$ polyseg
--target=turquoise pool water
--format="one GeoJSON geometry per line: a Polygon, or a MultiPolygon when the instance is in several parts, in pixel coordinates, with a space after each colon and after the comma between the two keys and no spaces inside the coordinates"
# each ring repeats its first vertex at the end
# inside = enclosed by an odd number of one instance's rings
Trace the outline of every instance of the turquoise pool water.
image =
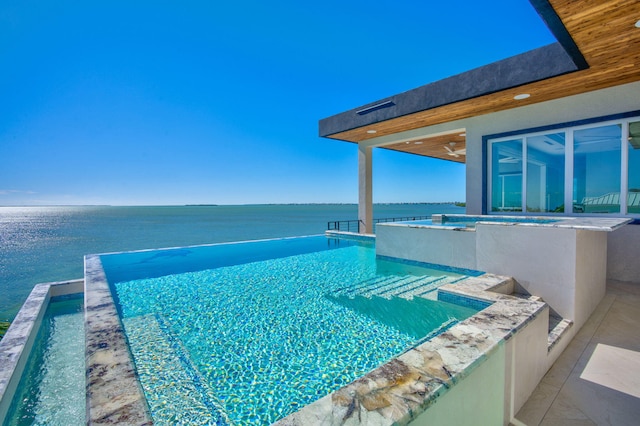
{"type": "Polygon", "coordinates": [[[76,296],[66,296],[52,299],[47,309],[19,385],[4,423],[5,426],[31,425],[71,426],[85,424],[84,324],[83,299],[81,294],[76,296]]]}
{"type": "Polygon", "coordinates": [[[270,424],[356,379],[429,336],[434,335],[477,312],[470,308],[434,301],[438,286],[464,279],[465,275],[453,271],[376,258],[374,245],[319,237],[305,238],[102,256],[103,264],[118,306],[144,391],[156,424],[270,424]],[[144,266],[164,259],[173,265],[164,267],[167,274],[160,276],[144,266]]]}
{"type": "Polygon", "coordinates": [[[443,215],[442,220],[434,222],[432,219],[419,220],[415,221],[399,222],[414,225],[430,225],[452,227],[460,227],[475,228],[477,222],[496,222],[519,223],[550,223],[557,222],[557,219],[550,219],[527,217],[517,217],[511,216],[507,217],[501,216],[496,216],[492,217],[482,216],[463,215],[455,216],[448,216],[443,215]]]}

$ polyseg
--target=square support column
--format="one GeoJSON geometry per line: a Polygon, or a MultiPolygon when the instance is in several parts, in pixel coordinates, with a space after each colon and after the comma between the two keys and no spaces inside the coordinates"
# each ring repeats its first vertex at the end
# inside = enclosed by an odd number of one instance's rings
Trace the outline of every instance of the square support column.
{"type": "Polygon", "coordinates": [[[373,234],[373,213],[372,190],[372,148],[358,143],[358,173],[359,195],[358,211],[359,227],[359,233],[373,234]]]}

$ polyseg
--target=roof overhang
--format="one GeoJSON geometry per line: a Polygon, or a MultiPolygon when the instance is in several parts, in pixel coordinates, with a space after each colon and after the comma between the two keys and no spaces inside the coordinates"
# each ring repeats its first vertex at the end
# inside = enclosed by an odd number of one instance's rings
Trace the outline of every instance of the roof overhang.
{"type": "MultiPolygon", "coordinates": [[[[320,136],[357,143],[378,137],[528,105],[633,82],[640,81],[640,29],[635,26],[640,17],[640,2],[620,0],[579,1],[563,0],[529,0],[555,36],[558,42],[384,99],[320,120],[319,127],[320,136]],[[515,100],[515,96],[522,93],[531,94],[527,99],[515,100]]],[[[434,153],[418,152],[414,144],[398,143],[384,147],[405,152],[463,162],[465,159],[453,158],[443,148],[434,153]]]]}

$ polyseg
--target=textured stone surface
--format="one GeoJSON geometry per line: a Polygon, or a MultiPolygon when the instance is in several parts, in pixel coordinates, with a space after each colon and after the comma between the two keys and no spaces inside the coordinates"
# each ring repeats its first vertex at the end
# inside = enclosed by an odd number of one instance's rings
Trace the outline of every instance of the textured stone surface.
{"type": "Polygon", "coordinates": [[[89,424],[114,424],[139,425],[152,424],[146,401],[139,383],[133,362],[127,346],[123,328],[118,315],[100,260],[98,256],[86,256],[85,261],[85,323],[86,357],[87,415],[89,424]]]}

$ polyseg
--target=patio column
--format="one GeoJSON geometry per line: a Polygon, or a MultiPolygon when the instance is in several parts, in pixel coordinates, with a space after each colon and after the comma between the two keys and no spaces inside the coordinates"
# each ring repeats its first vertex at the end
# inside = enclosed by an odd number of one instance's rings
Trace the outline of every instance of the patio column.
{"type": "Polygon", "coordinates": [[[372,191],[372,148],[359,143],[358,146],[358,172],[359,194],[358,212],[359,226],[359,233],[373,233],[373,214],[372,191]]]}

